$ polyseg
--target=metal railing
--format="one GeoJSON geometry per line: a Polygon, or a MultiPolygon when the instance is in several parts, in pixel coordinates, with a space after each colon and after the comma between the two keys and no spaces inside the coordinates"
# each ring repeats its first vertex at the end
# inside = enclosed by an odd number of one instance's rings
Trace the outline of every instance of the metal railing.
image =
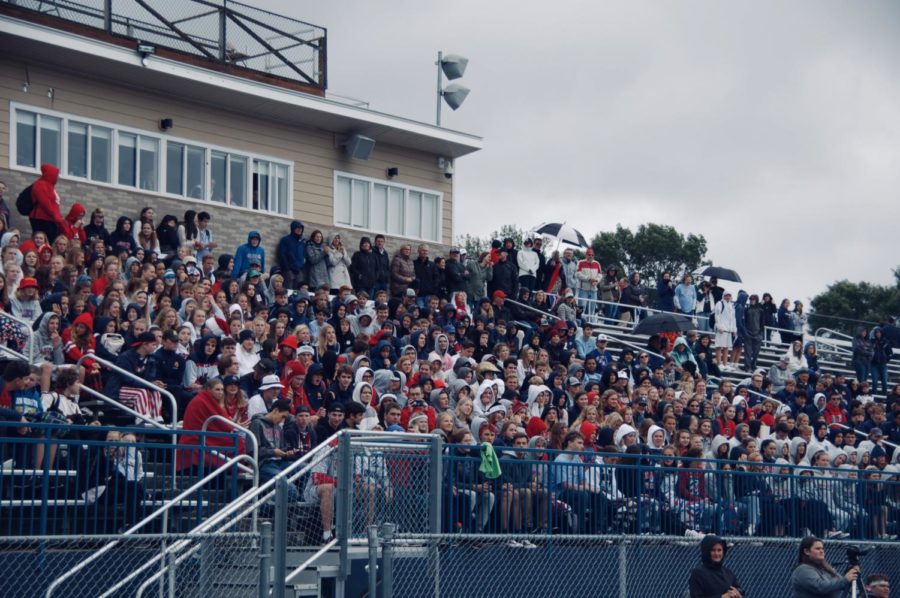
{"type": "MultiPolygon", "coordinates": [[[[42,534],[78,533],[87,536],[102,534],[121,528],[157,507],[177,485],[175,480],[160,474],[176,464],[179,450],[198,447],[178,444],[178,430],[41,423],[0,422],[0,434],[4,439],[0,446],[0,500],[2,531],[0,535],[15,536],[42,534]],[[110,432],[137,435],[137,440],[106,440],[110,432]],[[27,426],[30,432],[20,433],[27,426]]],[[[217,507],[216,497],[183,504],[185,517],[195,512],[201,517],[203,512],[217,507]]],[[[207,432],[203,435],[233,440],[235,454],[238,447],[238,434],[223,432],[207,432]]]]}
{"type": "MultiPolygon", "coordinates": [[[[254,468],[256,464],[248,455],[238,455],[196,482],[137,523],[133,525],[122,533],[122,536],[132,535],[162,515],[164,531],[166,527],[165,523],[168,512],[174,507],[179,505],[182,500],[201,489],[209,482],[215,479],[221,474],[230,470],[234,466],[243,461],[248,461],[254,468]]],[[[47,598],[64,582],[78,573],[117,545],[118,540],[108,544],[86,559],[73,567],[67,572],[52,582],[46,593],[47,598]]],[[[165,544],[162,551],[165,552],[165,544]]]]}
{"type": "Polygon", "coordinates": [[[238,74],[243,68],[263,75],[294,81],[323,90],[327,87],[327,32],[324,28],[234,1],[181,0],[177,2],[162,0],[104,0],[97,2],[86,0],[0,0],[0,10],[5,5],[17,9],[16,14],[27,18],[32,11],[44,22],[51,17],[101,31],[115,38],[125,38],[150,47],[148,56],[153,56],[157,47],[194,57],[200,57],[238,74]]]}

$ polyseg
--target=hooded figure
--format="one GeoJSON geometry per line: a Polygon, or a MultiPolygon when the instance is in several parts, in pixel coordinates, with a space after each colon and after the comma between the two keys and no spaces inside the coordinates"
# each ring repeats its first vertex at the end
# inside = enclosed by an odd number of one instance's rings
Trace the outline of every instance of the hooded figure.
{"type": "Polygon", "coordinates": [[[33,231],[42,231],[46,233],[50,243],[60,234],[66,232],[67,226],[60,211],[60,199],[55,189],[59,174],[59,168],[51,164],[42,164],[40,168],[42,173],[38,180],[33,183],[31,191],[33,206],[29,216],[33,231]]]}
{"type": "Polygon", "coordinates": [[[57,365],[64,363],[65,358],[63,350],[64,344],[62,340],[60,323],[60,316],[48,310],[43,313],[35,322],[33,326],[35,331],[31,338],[33,345],[33,359],[32,364],[37,365],[47,362],[57,365]],[[57,322],[57,337],[55,343],[51,335],[49,328],[50,322],[55,318],[57,322]]]}
{"type": "Polygon", "coordinates": [[[248,238],[247,243],[240,245],[237,250],[234,259],[234,266],[231,275],[232,278],[239,279],[250,270],[251,264],[258,264],[260,272],[265,272],[265,250],[261,244],[261,236],[258,231],[252,230],[248,234],[248,238]],[[253,242],[254,240],[258,241],[254,246],[253,242]]]}
{"type": "Polygon", "coordinates": [[[702,564],[691,571],[689,579],[690,598],[720,597],[730,592],[738,592],[738,596],[744,596],[734,572],[723,565],[728,546],[724,540],[711,534],[706,536],[701,540],[700,547],[702,564]]]}
{"type": "Polygon", "coordinates": [[[290,226],[290,232],[281,238],[277,247],[276,256],[277,263],[286,279],[286,286],[293,289],[305,280],[306,250],[306,240],[302,237],[305,227],[302,221],[294,220],[290,226]]]}
{"type": "Polygon", "coordinates": [[[360,382],[353,387],[352,400],[365,408],[365,413],[363,419],[359,425],[359,430],[370,430],[379,425],[378,415],[375,409],[368,403],[364,402],[361,396],[362,390],[365,388],[373,389],[372,385],[367,382],[360,382]]]}
{"type": "Polygon", "coordinates": [[[116,255],[124,251],[132,256],[137,248],[137,243],[134,238],[132,230],[134,221],[126,216],[120,216],[117,221],[115,229],[109,236],[109,247],[112,253],[116,255]],[[130,227],[125,231],[126,223],[130,227]]]}
{"type": "Polygon", "coordinates": [[[83,219],[79,224],[79,221],[86,215],[86,208],[81,203],[74,203],[64,220],[66,224],[64,234],[70,239],[84,245],[87,241],[87,234],[85,231],[83,219]]]}

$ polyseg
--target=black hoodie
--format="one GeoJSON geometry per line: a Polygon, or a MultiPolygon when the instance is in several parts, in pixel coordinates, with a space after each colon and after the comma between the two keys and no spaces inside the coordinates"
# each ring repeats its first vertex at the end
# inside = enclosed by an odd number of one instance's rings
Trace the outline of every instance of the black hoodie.
{"type": "Polygon", "coordinates": [[[711,534],[703,538],[700,545],[702,564],[691,571],[689,580],[690,598],[719,598],[732,587],[736,588],[743,594],[735,575],[723,564],[727,549],[727,545],[724,540],[711,534]],[[723,549],[723,559],[717,563],[712,561],[710,557],[711,551],[716,544],[720,544],[723,549]]]}
{"type": "Polygon", "coordinates": [[[126,251],[132,256],[137,247],[137,244],[133,236],[133,228],[128,231],[124,231],[124,224],[127,222],[133,226],[133,221],[124,215],[118,218],[115,230],[109,237],[109,247],[112,253],[117,255],[121,251],[126,251]]]}

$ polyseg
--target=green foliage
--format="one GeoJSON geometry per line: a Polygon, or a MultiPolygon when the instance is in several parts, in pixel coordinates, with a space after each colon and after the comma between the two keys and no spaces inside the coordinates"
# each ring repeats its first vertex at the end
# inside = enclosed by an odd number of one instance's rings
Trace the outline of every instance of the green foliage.
{"type": "Polygon", "coordinates": [[[466,249],[468,255],[477,255],[482,251],[486,251],[490,250],[492,240],[497,239],[501,241],[507,237],[512,238],[517,248],[522,248],[524,240],[528,231],[521,229],[509,224],[504,224],[499,230],[495,230],[486,238],[469,235],[469,234],[457,236],[455,242],[457,246],[466,249]]]}
{"type": "Polygon", "coordinates": [[[640,225],[635,233],[617,224],[616,231],[602,232],[594,236],[591,242],[596,258],[605,268],[612,264],[618,266],[622,275],[638,271],[646,281],[653,281],[664,271],[671,272],[674,279],[684,273],[694,271],[710,262],[706,261],[707,243],[703,236],[690,233],[686,236],[671,226],[651,223],[640,225]]]}
{"type": "Polygon", "coordinates": [[[832,328],[852,335],[862,322],[877,323],[884,322],[887,316],[900,314],[900,268],[893,271],[897,282],[893,287],[872,284],[867,282],[856,283],[845,280],[838,281],[831,285],[822,293],[812,299],[809,323],[812,330],[822,327],[832,328]]]}

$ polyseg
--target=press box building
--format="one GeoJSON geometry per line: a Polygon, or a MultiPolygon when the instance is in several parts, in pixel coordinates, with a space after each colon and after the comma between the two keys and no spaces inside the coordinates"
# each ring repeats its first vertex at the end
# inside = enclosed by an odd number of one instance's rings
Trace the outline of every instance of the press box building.
{"type": "MultiPolygon", "coordinates": [[[[38,177],[40,163],[54,163],[62,169],[58,189],[65,212],[74,201],[136,219],[142,206],[153,206],[158,216],[205,210],[213,215],[212,227],[223,250],[245,242],[248,229],[260,230],[266,247],[272,250],[293,219],[304,220],[307,230],[340,231],[351,249],[362,235],[385,234],[392,248],[403,242],[449,245],[453,238],[453,184],[438,160],[453,160],[482,148],[478,137],[374,111],[327,97],[326,29],[235,2],[132,0],[0,0],[0,177],[9,187],[7,202],[13,204],[16,193],[38,177]]],[[[14,213],[13,223],[26,228],[25,219],[14,213]]]]}

